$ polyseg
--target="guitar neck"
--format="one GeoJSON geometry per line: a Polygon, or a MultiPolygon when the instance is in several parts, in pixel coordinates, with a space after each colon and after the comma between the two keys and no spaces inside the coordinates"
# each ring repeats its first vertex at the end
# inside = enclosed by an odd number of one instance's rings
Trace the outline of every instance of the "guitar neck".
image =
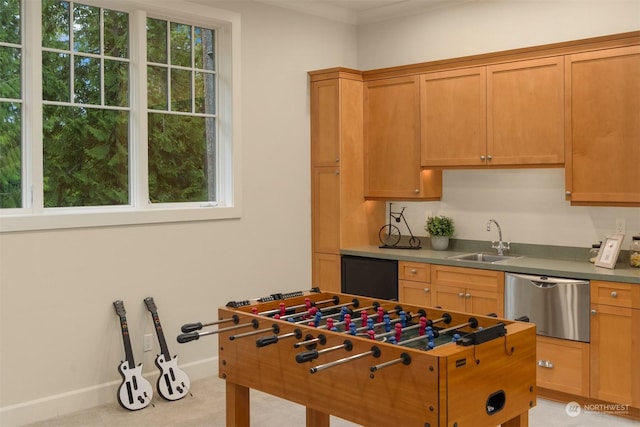
{"type": "Polygon", "coordinates": [[[161,352],[164,356],[166,361],[171,359],[171,358],[161,325],[157,312],[152,312],[152,315],[160,347],[161,352]]]}
{"type": "Polygon", "coordinates": [[[125,351],[125,358],[128,363],[129,368],[135,368],[135,363],[132,349],[131,344],[127,322],[126,317],[122,316],[120,317],[121,325],[121,329],[125,351]]]}

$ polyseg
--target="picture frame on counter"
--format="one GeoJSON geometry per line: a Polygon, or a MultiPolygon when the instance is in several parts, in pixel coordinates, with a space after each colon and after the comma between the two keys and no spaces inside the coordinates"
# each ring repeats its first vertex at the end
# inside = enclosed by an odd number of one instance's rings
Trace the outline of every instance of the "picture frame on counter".
{"type": "Polygon", "coordinates": [[[624,234],[617,234],[613,235],[607,235],[601,246],[594,265],[600,267],[614,269],[621,249],[622,242],[624,238],[624,234]]]}

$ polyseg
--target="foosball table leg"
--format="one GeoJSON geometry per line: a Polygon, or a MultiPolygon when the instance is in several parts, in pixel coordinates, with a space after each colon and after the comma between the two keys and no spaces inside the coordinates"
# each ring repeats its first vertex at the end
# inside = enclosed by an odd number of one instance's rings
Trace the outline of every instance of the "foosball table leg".
{"type": "Polygon", "coordinates": [[[308,408],[306,408],[306,427],[330,427],[330,415],[319,411],[308,408]]]}
{"type": "Polygon", "coordinates": [[[501,427],[527,427],[529,426],[528,419],[528,415],[529,415],[528,411],[521,414],[502,424],[501,427]]]}
{"type": "Polygon", "coordinates": [[[250,427],[250,403],[249,388],[226,381],[226,427],[250,427]]]}

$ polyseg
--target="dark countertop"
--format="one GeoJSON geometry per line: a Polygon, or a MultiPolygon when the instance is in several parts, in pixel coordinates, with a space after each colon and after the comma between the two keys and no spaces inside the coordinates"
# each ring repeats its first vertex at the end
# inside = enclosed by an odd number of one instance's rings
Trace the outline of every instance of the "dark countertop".
{"type": "MultiPolygon", "coordinates": [[[[619,260],[615,269],[596,267],[591,263],[587,261],[554,258],[554,259],[528,255],[518,258],[501,261],[495,264],[479,262],[448,259],[448,257],[474,252],[474,250],[465,251],[455,250],[438,251],[430,248],[414,249],[396,249],[380,248],[376,246],[361,246],[341,249],[340,254],[346,255],[426,263],[518,273],[580,279],[612,281],[636,284],[640,284],[640,268],[634,268],[619,260]]],[[[494,249],[482,252],[495,253],[494,249]]],[[[518,255],[518,253],[507,252],[511,255],[518,255]]]]}

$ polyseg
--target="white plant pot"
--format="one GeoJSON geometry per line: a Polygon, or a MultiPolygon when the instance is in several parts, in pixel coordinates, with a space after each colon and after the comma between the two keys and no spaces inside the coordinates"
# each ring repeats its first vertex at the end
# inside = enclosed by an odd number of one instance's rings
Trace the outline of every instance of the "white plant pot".
{"type": "Polygon", "coordinates": [[[432,249],[437,250],[445,250],[448,248],[449,242],[449,237],[447,236],[431,236],[431,245],[432,249]]]}

